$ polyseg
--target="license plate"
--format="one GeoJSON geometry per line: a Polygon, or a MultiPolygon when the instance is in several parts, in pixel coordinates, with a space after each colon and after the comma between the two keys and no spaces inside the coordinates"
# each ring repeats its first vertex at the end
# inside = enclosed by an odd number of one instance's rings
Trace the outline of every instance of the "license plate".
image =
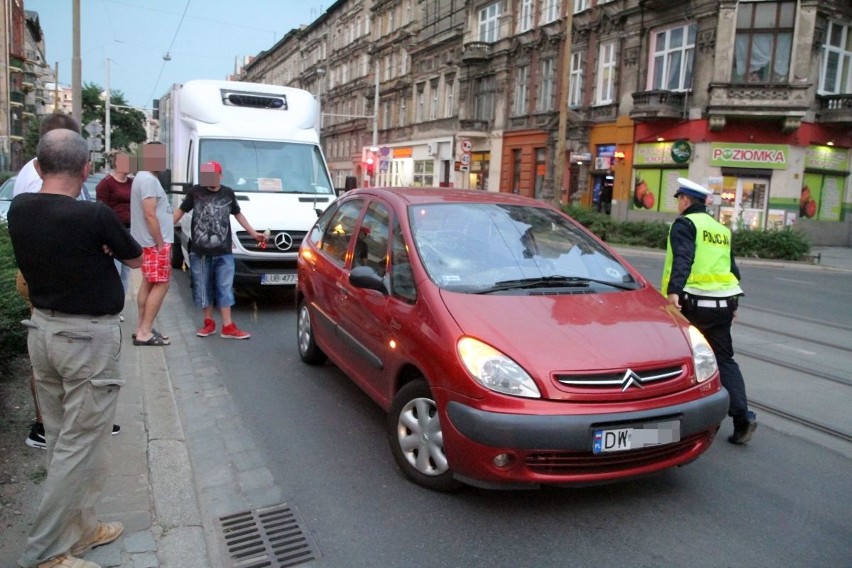
{"type": "Polygon", "coordinates": [[[680,441],[680,421],[672,421],[662,423],[644,424],[631,427],[595,430],[593,437],[593,450],[594,454],[624,451],[672,443],[680,441]]]}
{"type": "Polygon", "coordinates": [[[261,285],[295,285],[297,282],[297,274],[262,274],[261,281],[261,285]]]}

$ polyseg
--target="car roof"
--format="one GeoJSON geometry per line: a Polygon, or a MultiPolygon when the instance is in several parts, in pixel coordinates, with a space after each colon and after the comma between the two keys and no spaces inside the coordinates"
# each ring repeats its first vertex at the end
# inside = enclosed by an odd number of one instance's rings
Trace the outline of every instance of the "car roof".
{"type": "Polygon", "coordinates": [[[403,201],[410,205],[434,204],[439,203],[478,203],[507,204],[536,207],[550,207],[548,203],[527,197],[509,193],[464,189],[413,187],[375,187],[371,188],[358,188],[344,193],[345,197],[361,195],[376,195],[392,201],[397,200],[403,201]]]}

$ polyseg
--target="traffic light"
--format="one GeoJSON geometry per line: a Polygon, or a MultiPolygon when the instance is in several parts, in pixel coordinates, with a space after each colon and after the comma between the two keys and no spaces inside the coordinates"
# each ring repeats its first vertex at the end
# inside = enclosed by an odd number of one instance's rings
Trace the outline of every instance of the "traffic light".
{"type": "Polygon", "coordinates": [[[370,178],[373,178],[375,170],[375,157],[372,152],[368,152],[365,163],[365,167],[366,173],[370,178]]]}

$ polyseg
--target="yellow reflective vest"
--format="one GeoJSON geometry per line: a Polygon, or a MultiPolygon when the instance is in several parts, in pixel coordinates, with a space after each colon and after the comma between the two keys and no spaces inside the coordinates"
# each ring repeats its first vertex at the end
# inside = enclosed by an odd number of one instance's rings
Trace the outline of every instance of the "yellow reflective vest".
{"type": "MultiPolygon", "coordinates": [[[[703,292],[713,293],[738,288],[739,281],[731,271],[731,231],[706,213],[692,213],[684,216],[694,224],[696,231],[694,260],[684,289],[699,295],[703,292]]],[[[661,293],[666,296],[672,267],[673,257],[670,234],[669,237],[663,271],[661,293]]]]}

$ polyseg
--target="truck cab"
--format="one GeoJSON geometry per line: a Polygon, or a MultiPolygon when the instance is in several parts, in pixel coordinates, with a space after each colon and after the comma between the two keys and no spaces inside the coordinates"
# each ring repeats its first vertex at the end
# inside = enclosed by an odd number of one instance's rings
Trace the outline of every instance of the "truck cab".
{"type": "MultiPolygon", "coordinates": [[[[304,90],[287,87],[239,82],[201,80],[173,86],[160,101],[161,139],[167,146],[166,190],[172,192],[172,206],[178,208],[188,188],[199,182],[201,165],[214,160],[222,165],[222,185],[233,188],[242,212],[254,229],[268,234],[268,244],[263,248],[231,217],[232,249],[235,260],[235,285],[277,285],[294,286],[296,282],[296,261],[300,244],[318,216],[336,197],[319,141],[318,123],[319,107],[313,96],[304,90]]],[[[176,229],[172,263],[176,268],[189,260],[192,247],[190,229],[192,217],[191,212],[182,218],[176,229]]]]}

